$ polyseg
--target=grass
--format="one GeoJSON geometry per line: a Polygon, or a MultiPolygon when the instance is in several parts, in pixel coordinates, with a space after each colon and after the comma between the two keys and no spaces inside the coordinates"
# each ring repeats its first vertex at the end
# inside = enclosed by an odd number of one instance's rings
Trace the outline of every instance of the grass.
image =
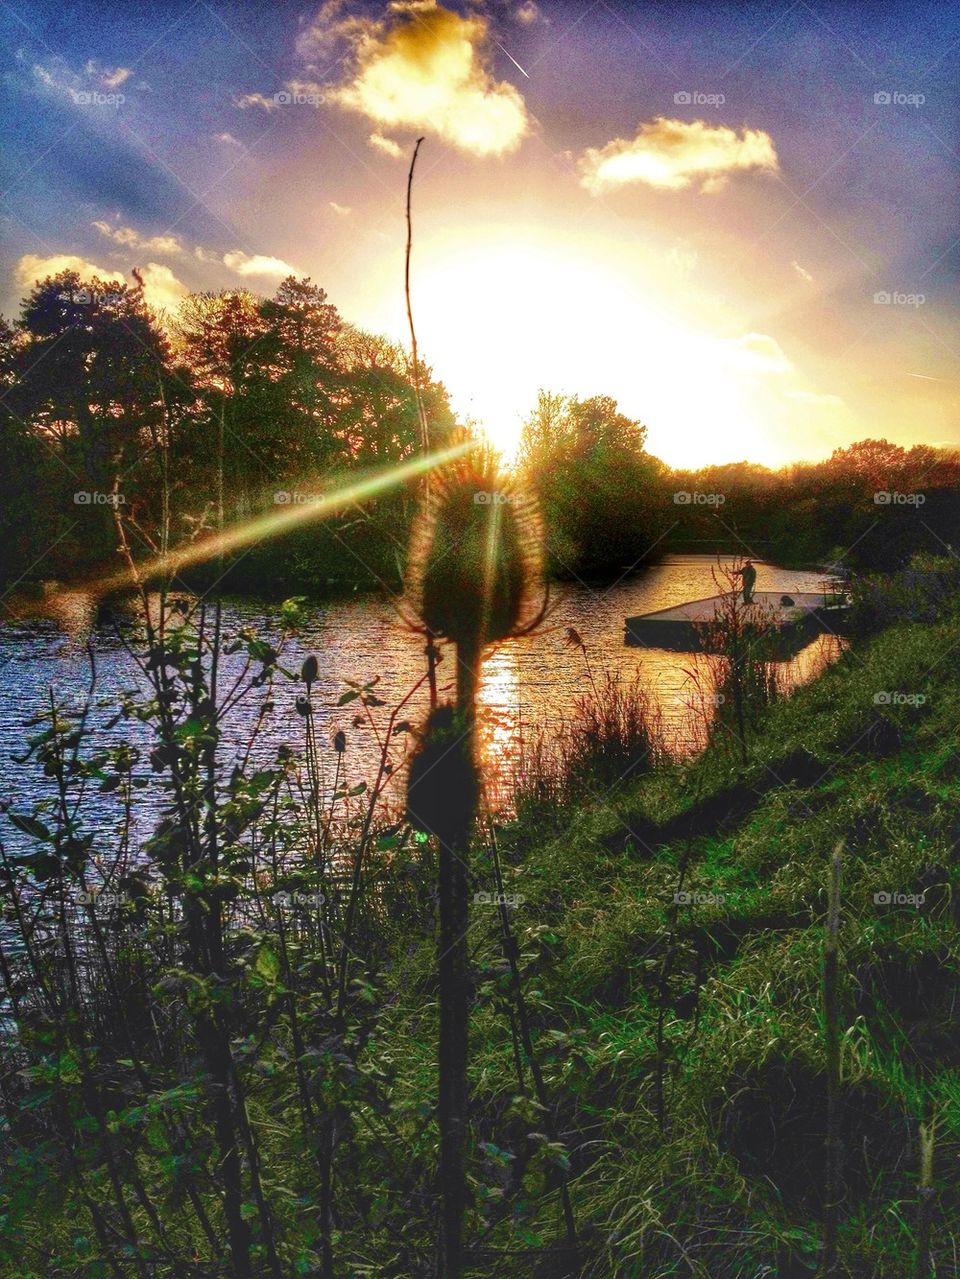
{"type": "MultiPolygon", "coordinates": [[[[960,716],[960,620],[902,624],[854,647],[815,682],[769,704],[754,726],[747,764],[721,739],[684,766],[659,757],[654,723],[634,689],[598,680],[577,713],[539,795],[496,829],[507,911],[542,1088],[535,1088],[517,1033],[490,840],[480,837],[472,861],[471,975],[468,1274],[527,1279],[668,1279],[790,1279],[815,1275],[822,1263],[827,1080],[821,988],[830,858],[839,841],[844,849],[838,975],[840,1190],[837,1274],[885,1279],[925,1273],[914,1236],[928,1233],[933,1275],[955,1274],[960,1247],[960,1189],[951,1173],[960,1157],[960,893],[960,758],[954,749],[960,716]],[[561,1187],[568,1185],[580,1244],[576,1261],[564,1246],[561,1187]],[[919,905],[876,902],[877,893],[924,896],[919,905]],[[930,1122],[935,1122],[934,1164],[924,1159],[930,1122]]],[[[389,847],[373,855],[360,943],[373,961],[356,984],[358,1026],[336,1050],[311,1047],[310,1097],[337,1116],[336,1274],[406,1278],[433,1273],[437,1003],[429,851],[389,847]]],[[[244,1076],[268,1197],[276,1209],[284,1273],[314,1273],[310,1227],[317,1191],[307,1132],[285,1126],[292,1075],[284,1022],[268,1021],[244,1076]]],[[[39,1176],[46,1149],[8,1138],[5,1148],[4,1274],[100,1276],[94,1262],[51,1263],[73,1254],[85,1213],[72,1188],[39,1176]]],[[[140,1153],[144,1183],[160,1187],[162,1158],[140,1153]]],[[[295,957],[310,978],[306,940],[295,957]]]]}
{"type": "MultiPolygon", "coordinates": [[[[960,683],[947,654],[960,640],[960,624],[949,621],[934,626],[902,625],[851,651],[817,681],[770,706],[744,769],[724,750],[708,751],[688,768],[656,772],[597,801],[581,800],[562,835],[536,844],[521,820],[499,837],[505,859],[514,849],[512,889],[526,899],[515,915],[539,1012],[547,1084],[559,1107],[571,1164],[573,1199],[595,1253],[583,1274],[633,1276],[699,1275],[735,1279],[816,1273],[822,1241],[826,1081],[820,990],[829,860],[838,839],[845,844],[839,1003],[843,1154],[838,1274],[889,1278],[914,1273],[913,1231],[919,1210],[920,1124],[932,1109],[939,1115],[930,1245],[938,1273],[950,1273],[960,1245],[956,1229],[960,1194],[949,1173],[960,1153],[960,1035],[953,1019],[960,989],[958,759],[952,747],[960,717],[960,683]],[[703,829],[681,843],[656,837],[734,786],[755,793],[755,802],[730,830],[703,829]],[[657,1025],[664,1004],[664,1119],[656,1115],[657,1025]],[[875,904],[874,893],[925,894],[921,907],[875,904]],[[801,750],[807,759],[803,785],[778,781],[801,750]],[[924,693],[922,704],[877,703],[877,692],[924,693]],[[690,903],[673,900],[681,878],[690,903]]],[[[478,1117],[502,1104],[510,1086],[504,1026],[483,1004],[475,1019],[473,1081],[478,1117]]],[[[534,1225],[549,1238],[549,1212],[534,1225]]]]}

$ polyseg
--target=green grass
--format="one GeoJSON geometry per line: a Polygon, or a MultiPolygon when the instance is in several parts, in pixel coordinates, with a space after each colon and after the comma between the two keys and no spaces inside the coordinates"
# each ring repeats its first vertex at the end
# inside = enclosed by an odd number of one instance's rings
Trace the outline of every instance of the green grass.
{"type": "MultiPolygon", "coordinates": [[[[817,681],[769,709],[745,770],[725,751],[709,751],[689,768],[668,769],[571,811],[565,833],[544,840],[520,826],[500,831],[501,853],[512,866],[508,888],[527,899],[513,916],[526,959],[546,1078],[570,1155],[574,1204],[592,1254],[583,1274],[642,1279],[676,1274],[732,1279],[815,1274],[821,1237],[822,1148],[826,1102],[820,988],[829,855],[843,841],[841,975],[846,1198],[840,1232],[842,1274],[890,1278],[912,1274],[920,1119],[938,1114],[933,1240],[939,1275],[955,1264],[960,1202],[954,1171],[960,1149],[960,1032],[953,1019],[960,992],[960,872],[954,843],[960,832],[960,682],[950,649],[960,643],[960,624],[901,625],[851,652],[817,681]],[[734,787],[753,789],[755,800],[732,829],[702,830],[684,841],[660,843],[653,831],[734,787]],[[665,1117],[662,1129],[656,1116],[657,1016],[665,1006],[662,1061],[665,1117]],[[784,766],[800,750],[811,756],[804,784],[779,784],[784,766]],[[876,892],[926,893],[923,908],[874,904],[876,892]],[[875,703],[877,692],[923,693],[923,705],[875,703]],[[675,906],[673,897],[685,859],[684,890],[707,900],[675,906]]],[[[516,1090],[506,1020],[482,998],[473,1020],[472,1071],[478,1129],[484,1129],[516,1090]]],[[[550,1200],[524,1227],[546,1242],[556,1237],[556,1204],[550,1200]]],[[[477,940],[478,963],[497,954],[493,928],[477,940]]],[[[516,1220],[495,1233],[502,1244],[516,1243],[516,1220]]],[[[418,1075],[426,1083],[432,1061],[426,1038],[418,1075]]],[[[412,1016],[420,995],[411,990],[406,1012],[412,1016]]]]}

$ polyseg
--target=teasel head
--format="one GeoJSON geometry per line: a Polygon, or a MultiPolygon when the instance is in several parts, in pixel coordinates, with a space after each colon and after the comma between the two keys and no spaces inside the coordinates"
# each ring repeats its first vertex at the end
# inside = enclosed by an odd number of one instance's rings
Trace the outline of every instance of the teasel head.
{"type": "Polygon", "coordinates": [[[542,620],[547,606],[543,577],[542,528],[536,501],[511,477],[503,474],[494,451],[479,444],[434,475],[413,525],[407,581],[407,600],[421,627],[431,638],[447,638],[464,651],[478,653],[484,646],[529,632],[542,620]]]}

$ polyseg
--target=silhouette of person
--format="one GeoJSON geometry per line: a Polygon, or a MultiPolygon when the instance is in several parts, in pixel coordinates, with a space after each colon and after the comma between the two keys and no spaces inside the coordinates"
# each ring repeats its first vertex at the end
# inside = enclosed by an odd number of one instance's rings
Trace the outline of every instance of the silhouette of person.
{"type": "Polygon", "coordinates": [[[737,572],[741,578],[743,583],[743,600],[745,604],[750,604],[753,598],[753,594],[757,576],[757,570],[749,559],[737,572]]]}

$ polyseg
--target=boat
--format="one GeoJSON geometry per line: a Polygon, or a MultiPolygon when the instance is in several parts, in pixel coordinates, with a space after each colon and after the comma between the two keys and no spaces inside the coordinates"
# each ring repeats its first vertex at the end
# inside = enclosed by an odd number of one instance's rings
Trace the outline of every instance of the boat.
{"type": "MultiPolygon", "coordinates": [[[[755,591],[750,603],[740,603],[747,630],[754,623],[758,631],[772,628],[776,633],[775,657],[785,660],[798,652],[819,633],[842,633],[849,609],[849,601],[846,595],[830,587],[818,591],[788,592],[767,590],[755,591]]],[[[625,619],[625,645],[651,647],[677,652],[712,652],[708,625],[716,620],[722,604],[729,604],[731,596],[727,594],[711,596],[625,619]]]]}

